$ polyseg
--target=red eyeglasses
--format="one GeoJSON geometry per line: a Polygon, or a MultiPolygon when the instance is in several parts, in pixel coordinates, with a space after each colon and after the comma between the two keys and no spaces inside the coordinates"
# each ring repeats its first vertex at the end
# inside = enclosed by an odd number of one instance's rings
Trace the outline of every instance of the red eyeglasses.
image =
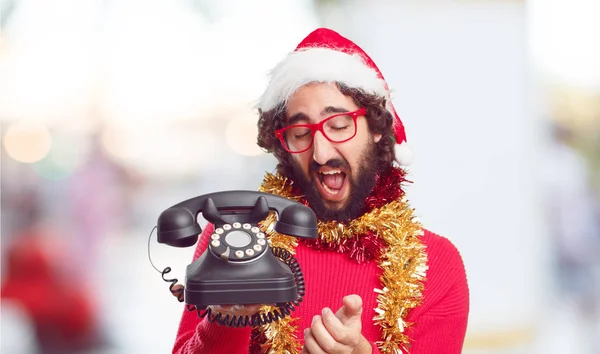
{"type": "Polygon", "coordinates": [[[279,139],[284,149],[291,153],[301,153],[311,148],[314,140],[314,136],[317,131],[321,132],[324,137],[330,141],[336,143],[342,143],[351,139],[356,135],[357,129],[356,118],[366,115],[366,108],[363,107],[353,112],[345,112],[331,116],[316,124],[302,124],[292,125],[275,131],[275,134],[279,139]]]}

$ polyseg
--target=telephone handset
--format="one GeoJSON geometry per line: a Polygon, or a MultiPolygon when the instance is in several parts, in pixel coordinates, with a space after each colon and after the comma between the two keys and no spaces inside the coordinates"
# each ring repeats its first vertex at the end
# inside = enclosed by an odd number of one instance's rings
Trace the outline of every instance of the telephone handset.
{"type": "Polygon", "coordinates": [[[184,293],[185,302],[201,310],[210,305],[237,304],[276,304],[281,311],[261,318],[229,319],[218,323],[228,325],[255,325],[276,320],[294,309],[293,304],[297,306],[304,293],[303,277],[296,261],[290,253],[282,249],[270,249],[264,230],[260,229],[258,223],[266,218],[271,210],[276,212],[277,220],[272,227],[279,233],[296,237],[312,239],[318,237],[316,216],[312,210],[304,205],[286,198],[262,192],[238,190],[212,193],[189,199],[173,206],[163,212],[158,219],[158,242],[177,247],[187,247],[195,245],[202,230],[197,221],[197,216],[200,212],[206,220],[214,224],[215,229],[210,238],[207,250],[195,261],[187,266],[184,293]]]}

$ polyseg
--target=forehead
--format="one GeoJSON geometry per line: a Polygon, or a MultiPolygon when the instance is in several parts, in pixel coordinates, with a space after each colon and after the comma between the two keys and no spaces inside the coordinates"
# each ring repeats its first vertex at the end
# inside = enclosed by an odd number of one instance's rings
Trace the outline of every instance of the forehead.
{"type": "Polygon", "coordinates": [[[312,83],[301,87],[292,94],[287,101],[286,108],[286,117],[291,117],[301,112],[312,119],[323,118],[333,111],[327,107],[332,107],[339,108],[339,111],[353,111],[359,108],[352,98],[341,93],[336,85],[331,83],[312,83]]]}

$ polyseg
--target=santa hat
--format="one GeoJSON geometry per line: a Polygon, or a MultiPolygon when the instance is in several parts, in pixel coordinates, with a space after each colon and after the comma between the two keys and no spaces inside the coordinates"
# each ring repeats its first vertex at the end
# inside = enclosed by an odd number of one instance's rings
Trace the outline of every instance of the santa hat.
{"type": "Polygon", "coordinates": [[[339,82],[351,88],[360,89],[369,94],[374,94],[386,99],[386,108],[391,114],[394,119],[394,136],[396,143],[395,151],[396,161],[401,165],[409,165],[412,160],[412,153],[408,146],[404,127],[392,104],[389,88],[383,76],[371,58],[356,44],[332,30],[325,28],[319,28],[308,35],[297,47],[295,51],[291,53],[271,71],[269,84],[259,101],[258,108],[263,111],[268,111],[285,102],[299,88],[309,83],[320,82],[339,82]]]}

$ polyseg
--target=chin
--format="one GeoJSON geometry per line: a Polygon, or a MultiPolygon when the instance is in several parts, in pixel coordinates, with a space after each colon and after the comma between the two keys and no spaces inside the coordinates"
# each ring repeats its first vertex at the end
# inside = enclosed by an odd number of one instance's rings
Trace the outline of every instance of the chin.
{"type": "Polygon", "coordinates": [[[329,210],[334,211],[338,211],[346,209],[348,205],[348,198],[345,199],[341,201],[331,201],[326,199],[322,197],[323,203],[324,206],[329,210]]]}
{"type": "Polygon", "coordinates": [[[352,193],[350,188],[348,195],[339,201],[334,201],[327,199],[321,194],[319,193],[319,189],[316,185],[312,184],[310,189],[305,189],[305,195],[309,204],[315,213],[318,219],[322,221],[331,221],[346,222],[358,216],[358,212],[362,209],[363,204],[358,201],[351,198],[352,193]]]}

